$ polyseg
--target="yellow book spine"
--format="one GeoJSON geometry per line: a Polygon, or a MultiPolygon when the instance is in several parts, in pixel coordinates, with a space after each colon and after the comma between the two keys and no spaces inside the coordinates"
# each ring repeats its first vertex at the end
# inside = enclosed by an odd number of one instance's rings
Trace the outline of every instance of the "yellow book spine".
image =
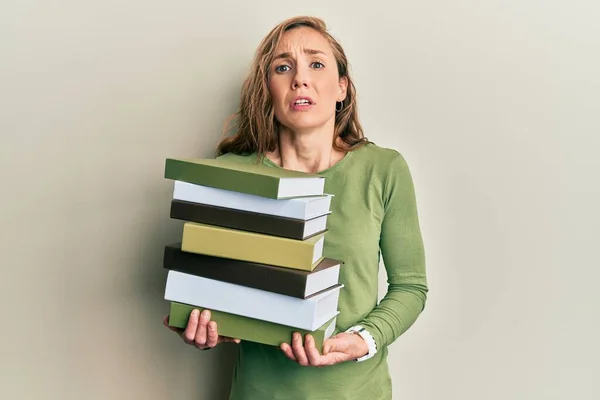
{"type": "Polygon", "coordinates": [[[302,270],[311,271],[315,268],[322,257],[319,250],[322,248],[325,232],[305,240],[298,240],[238,230],[193,222],[186,222],[183,229],[182,242],[182,251],[240,260],[302,270]]]}

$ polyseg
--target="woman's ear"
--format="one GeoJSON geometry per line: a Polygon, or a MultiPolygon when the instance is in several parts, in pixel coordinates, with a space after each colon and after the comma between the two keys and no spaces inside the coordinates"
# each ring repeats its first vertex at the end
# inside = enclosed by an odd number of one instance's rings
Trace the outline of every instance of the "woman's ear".
{"type": "Polygon", "coordinates": [[[348,80],[346,76],[344,76],[339,78],[339,87],[340,89],[339,93],[337,97],[337,101],[344,101],[347,95],[347,90],[348,80]]]}

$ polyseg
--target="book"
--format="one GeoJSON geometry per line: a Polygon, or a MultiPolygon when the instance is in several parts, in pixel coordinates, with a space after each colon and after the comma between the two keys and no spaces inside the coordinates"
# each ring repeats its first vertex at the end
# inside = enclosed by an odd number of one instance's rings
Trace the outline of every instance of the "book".
{"type": "Polygon", "coordinates": [[[340,291],[344,285],[340,284],[305,299],[301,299],[248,287],[192,275],[169,269],[167,277],[164,299],[168,301],[172,301],[248,317],[311,331],[315,330],[339,313],[337,309],[340,291]]]}
{"type": "Polygon", "coordinates": [[[325,233],[318,234],[303,241],[220,227],[192,222],[186,222],[183,227],[182,244],[182,251],[253,262],[277,266],[310,271],[314,270],[323,257],[323,249],[325,233]]]}
{"type": "Polygon", "coordinates": [[[167,269],[249,287],[303,299],[339,284],[339,274],[342,262],[334,259],[324,258],[312,272],[224,258],[185,252],[181,250],[181,242],[164,246],[163,267],[167,269]]]}
{"type": "Polygon", "coordinates": [[[299,240],[304,240],[327,230],[327,220],[328,214],[305,220],[294,219],[233,209],[178,200],[171,200],[170,218],[241,230],[299,240]]]}
{"type": "Polygon", "coordinates": [[[195,203],[217,206],[257,213],[303,220],[308,220],[326,214],[330,212],[331,201],[333,196],[329,194],[288,199],[274,199],[243,193],[200,185],[179,181],[175,181],[173,186],[173,199],[195,203]]]}
{"type": "Polygon", "coordinates": [[[281,199],[323,194],[325,178],[318,175],[278,168],[269,167],[262,164],[250,163],[224,159],[185,159],[167,158],[165,166],[165,178],[175,180],[255,195],[268,198],[281,199]]]}
{"type": "MultiPolygon", "coordinates": [[[[299,332],[304,339],[306,334],[310,333],[314,339],[316,348],[321,352],[324,341],[332,336],[336,329],[336,324],[337,316],[331,319],[315,330],[311,331],[290,327],[283,325],[214,310],[211,310],[211,320],[217,322],[217,330],[220,335],[273,346],[278,346],[283,343],[291,344],[292,336],[294,332],[299,332]]],[[[195,308],[202,312],[204,308],[176,302],[170,302],[169,326],[185,329],[191,313],[195,308]]]]}

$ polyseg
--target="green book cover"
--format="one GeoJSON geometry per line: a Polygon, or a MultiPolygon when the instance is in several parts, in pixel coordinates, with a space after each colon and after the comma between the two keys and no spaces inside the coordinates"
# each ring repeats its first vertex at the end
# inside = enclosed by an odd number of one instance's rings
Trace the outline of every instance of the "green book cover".
{"type": "Polygon", "coordinates": [[[236,161],[220,159],[185,159],[167,158],[165,166],[165,178],[195,184],[260,196],[269,198],[280,199],[320,195],[324,195],[324,177],[302,172],[270,167],[261,164],[247,163],[236,161]]]}
{"type": "MultiPolygon", "coordinates": [[[[217,328],[220,335],[268,345],[277,346],[284,342],[291,343],[292,335],[295,332],[300,332],[303,336],[309,332],[314,338],[317,349],[322,350],[323,342],[328,338],[332,336],[335,330],[335,324],[337,317],[332,318],[322,326],[313,332],[238,315],[212,310],[211,310],[211,319],[217,323],[217,328]]],[[[174,327],[185,328],[192,310],[197,309],[202,312],[203,308],[176,302],[171,302],[170,308],[169,325],[174,327]]]]}
{"type": "Polygon", "coordinates": [[[292,239],[227,228],[205,224],[187,222],[184,223],[181,247],[183,251],[239,260],[260,263],[294,269],[313,271],[323,257],[323,250],[325,233],[321,233],[305,240],[292,239]]]}

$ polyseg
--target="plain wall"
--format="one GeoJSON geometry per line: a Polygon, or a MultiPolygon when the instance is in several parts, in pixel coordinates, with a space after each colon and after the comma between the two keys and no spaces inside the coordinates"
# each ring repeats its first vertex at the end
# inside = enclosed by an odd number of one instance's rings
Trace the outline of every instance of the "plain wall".
{"type": "Polygon", "coordinates": [[[426,310],[416,324],[391,347],[390,360],[396,399],[483,399],[598,399],[600,367],[599,250],[599,135],[600,7],[593,1],[368,1],[236,2],[172,1],[3,1],[0,13],[0,242],[2,274],[0,281],[0,390],[2,399],[225,399],[236,347],[228,344],[207,353],[190,348],[161,325],[169,304],[163,300],[162,246],[181,237],[181,222],[168,219],[172,183],[162,178],[165,157],[209,157],[221,135],[222,122],[236,107],[241,83],[258,42],[276,23],[292,15],[309,14],[323,17],[347,51],[358,90],[360,113],[368,137],[378,144],[402,151],[413,172],[427,254],[430,292],[426,310]]]}

